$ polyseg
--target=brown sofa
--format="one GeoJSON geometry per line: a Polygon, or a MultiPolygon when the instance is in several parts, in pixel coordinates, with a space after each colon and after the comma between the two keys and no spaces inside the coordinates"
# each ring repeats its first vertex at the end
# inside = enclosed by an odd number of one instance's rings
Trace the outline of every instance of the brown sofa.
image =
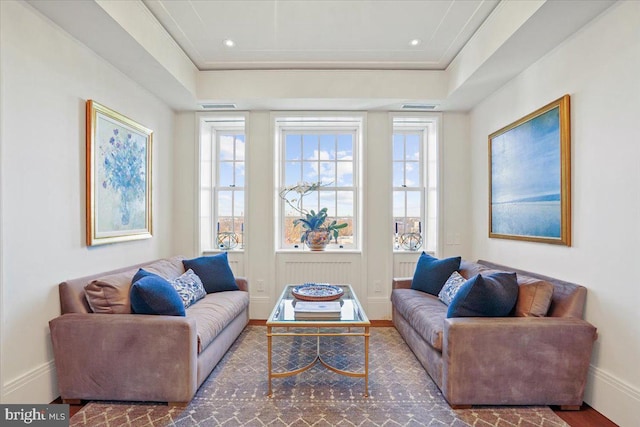
{"type": "Polygon", "coordinates": [[[519,286],[518,308],[525,298],[533,298],[532,292],[544,281],[553,284],[551,303],[545,317],[536,317],[530,313],[498,318],[483,317],[447,318],[447,306],[435,296],[411,288],[412,278],[394,278],[391,299],[393,307],[393,321],[395,326],[452,407],[463,408],[475,405],[560,405],[562,409],[579,409],[582,402],[593,343],[596,338],[596,328],[582,319],[586,295],[586,287],[480,260],[476,263],[462,261],[459,272],[465,278],[500,271],[516,272],[519,286]]]}
{"type": "Polygon", "coordinates": [[[77,403],[81,400],[155,401],[183,405],[190,401],[197,390],[245,327],[249,319],[249,297],[247,280],[235,278],[240,291],[228,291],[209,294],[186,309],[186,317],[172,316],[132,314],[127,299],[133,276],[141,267],[171,280],[185,272],[181,257],[174,257],[63,282],[59,286],[61,316],[49,321],[60,395],[64,403],[77,403]],[[101,307],[102,313],[93,312],[86,296],[85,287],[93,282],[92,291],[110,300],[112,313],[107,313],[105,307],[101,307]],[[119,298],[124,302],[113,302],[119,298]]]}

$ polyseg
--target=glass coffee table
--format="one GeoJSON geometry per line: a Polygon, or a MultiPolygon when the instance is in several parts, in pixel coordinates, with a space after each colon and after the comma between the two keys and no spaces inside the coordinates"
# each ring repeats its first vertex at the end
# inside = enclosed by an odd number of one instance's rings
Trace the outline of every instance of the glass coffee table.
{"type": "Polygon", "coordinates": [[[304,320],[296,319],[294,308],[299,300],[293,296],[292,291],[297,285],[287,285],[280,296],[266,323],[267,328],[268,350],[268,395],[272,397],[272,379],[292,376],[308,370],[318,362],[332,371],[345,376],[364,378],[364,396],[368,397],[368,379],[369,335],[370,322],[350,285],[336,285],[344,291],[340,299],[340,314],[331,319],[324,319],[304,320]],[[311,363],[298,369],[284,372],[273,372],[272,365],[272,337],[317,336],[316,357],[311,363]],[[354,372],[342,370],[328,364],[321,355],[320,337],[330,337],[333,336],[360,336],[364,338],[364,367],[363,372],[354,372]]]}

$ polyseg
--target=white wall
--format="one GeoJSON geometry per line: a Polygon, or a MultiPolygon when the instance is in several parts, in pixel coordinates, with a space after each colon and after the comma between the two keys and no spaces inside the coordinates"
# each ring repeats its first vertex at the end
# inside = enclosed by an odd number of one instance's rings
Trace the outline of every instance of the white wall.
{"type": "Polygon", "coordinates": [[[640,405],[640,309],[640,288],[634,276],[640,256],[640,120],[640,2],[629,1],[616,4],[474,109],[471,114],[472,224],[472,251],[475,256],[583,284],[588,288],[586,319],[597,327],[599,336],[595,346],[585,399],[590,405],[621,426],[637,426],[637,410],[640,405]],[[487,135],[566,93],[571,94],[573,245],[569,247],[495,239],[488,239],[488,168],[487,135]]]}
{"type": "Polygon", "coordinates": [[[172,170],[174,114],[166,105],[24,3],[4,0],[0,2],[1,83],[0,108],[2,129],[0,135],[2,270],[0,281],[1,300],[0,399],[3,403],[48,403],[59,395],[54,376],[48,321],[59,314],[57,283],[63,280],[167,256],[172,254],[172,170]],[[153,165],[153,239],[87,248],[85,242],[85,103],[86,99],[93,99],[154,130],[153,165]]]}
{"type": "Polygon", "coordinates": [[[442,146],[444,163],[441,175],[444,184],[443,189],[443,232],[441,237],[443,244],[443,257],[456,256],[460,255],[465,259],[471,259],[471,218],[475,213],[470,209],[471,203],[471,194],[470,190],[472,175],[469,165],[471,161],[470,144],[470,128],[469,115],[462,113],[445,113],[443,117],[442,146]]]}
{"type": "Polygon", "coordinates": [[[174,254],[188,257],[197,255],[196,237],[197,233],[197,225],[195,219],[196,200],[198,196],[197,185],[197,176],[198,172],[196,159],[198,154],[198,124],[194,113],[188,112],[176,113],[173,149],[173,162],[175,166],[173,172],[174,197],[173,210],[173,229],[174,233],[173,248],[174,254]]]}

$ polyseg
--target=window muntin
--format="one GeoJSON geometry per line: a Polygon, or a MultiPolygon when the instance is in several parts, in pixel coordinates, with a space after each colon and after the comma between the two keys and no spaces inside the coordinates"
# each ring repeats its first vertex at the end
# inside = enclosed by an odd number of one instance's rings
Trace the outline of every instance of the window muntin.
{"type": "Polygon", "coordinates": [[[243,132],[219,131],[216,134],[216,146],[218,155],[216,184],[216,244],[219,249],[226,249],[225,245],[234,244],[236,249],[244,246],[244,236],[245,164],[244,160],[245,150],[245,136],[243,132]]]}
{"type": "Polygon", "coordinates": [[[245,159],[246,139],[244,118],[220,118],[202,119],[201,129],[200,166],[201,170],[200,181],[201,186],[200,207],[200,245],[203,252],[222,250],[238,250],[244,248],[245,206],[246,189],[245,174],[245,159]]]}
{"type": "Polygon", "coordinates": [[[423,192],[424,184],[422,166],[423,151],[421,142],[424,138],[423,131],[419,130],[396,130],[393,135],[393,205],[394,227],[394,240],[397,240],[397,249],[402,249],[400,239],[409,233],[417,233],[422,236],[422,225],[424,221],[423,208],[423,192]]]}
{"type": "Polygon", "coordinates": [[[434,119],[403,117],[394,117],[393,122],[392,148],[393,226],[393,250],[424,250],[435,254],[437,244],[437,179],[438,171],[435,123],[434,119]]]}
{"type": "MultiPolygon", "coordinates": [[[[341,229],[336,246],[335,240],[327,249],[357,249],[358,159],[358,146],[361,130],[361,120],[320,120],[299,121],[295,123],[288,123],[286,118],[280,122],[276,121],[280,146],[280,163],[279,190],[303,182],[316,183],[321,181],[322,185],[318,190],[306,195],[302,200],[301,208],[317,212],[325,206],[328,210],[328,221],[337,220],[338,223],[347,223],[348,227],[341,229]]],[[[279,200],[279,224],[282,231],[279,243],[280,249],[305,249],[300,240],[303,231],[301,226],[294,226],[293,222],[301,215],[283,201],[279,200]]]]}

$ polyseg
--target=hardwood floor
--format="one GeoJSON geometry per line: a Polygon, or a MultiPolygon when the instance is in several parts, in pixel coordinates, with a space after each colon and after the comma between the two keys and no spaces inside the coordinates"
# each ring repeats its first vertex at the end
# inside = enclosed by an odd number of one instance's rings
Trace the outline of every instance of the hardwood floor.
{"type": "MultiPolygon", "coordinates": [[[[84,401],[82,404],[72,405],[70,405],[69,412],[69,418],[73,417],[76,413],[82,409],[84,405],[84,401]]],[[[57,399],[50,403],[53,404],[62,404],[62,400],[59,396],[57,399]]]]}
{"type": "Polygon", "coordinates": [[[562,419],[572,427],[618,427],[618,425],[614,423],[591,407],[584,403],[582,407],[579,411],[561,411],[556,407],[551,407],[555,414],[562,419]]]}

